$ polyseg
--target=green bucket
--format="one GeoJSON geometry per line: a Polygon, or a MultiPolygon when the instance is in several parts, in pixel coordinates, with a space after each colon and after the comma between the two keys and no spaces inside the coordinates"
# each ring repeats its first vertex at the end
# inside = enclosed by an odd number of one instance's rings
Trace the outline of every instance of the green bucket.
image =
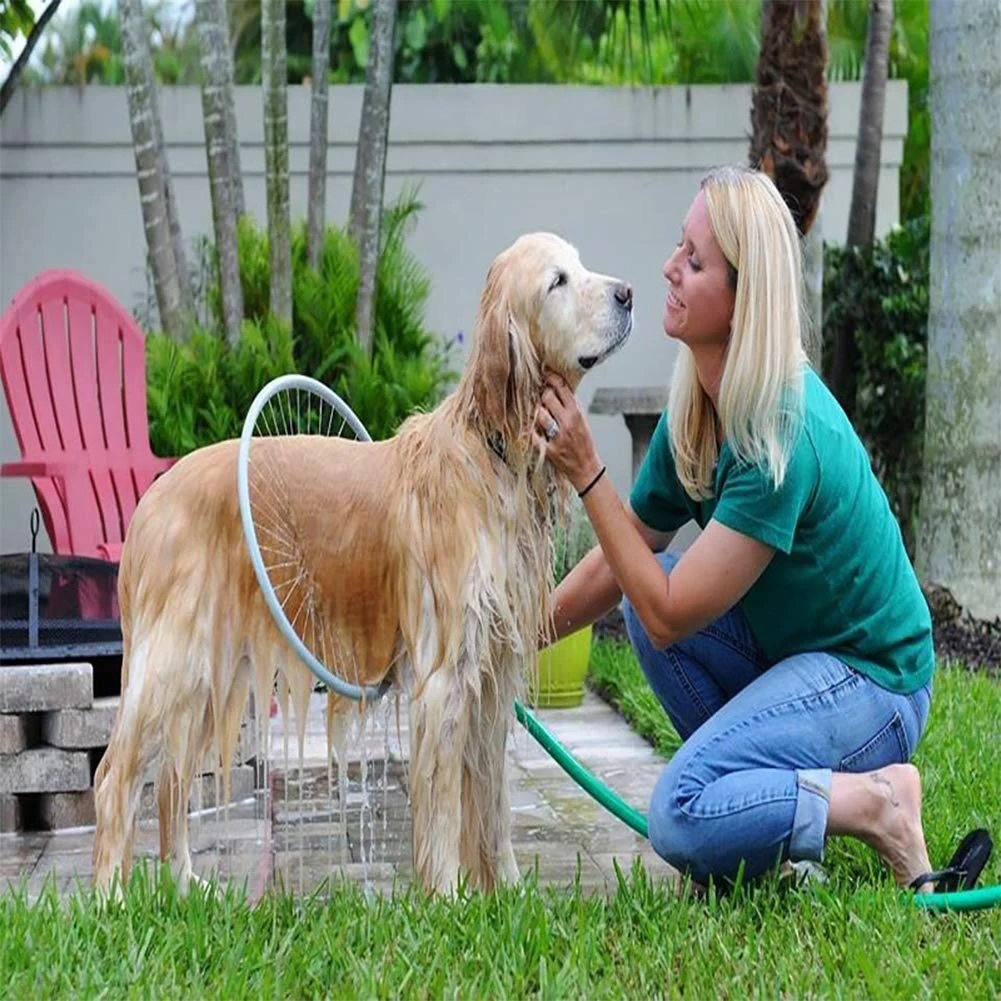
{"type": "Polygon", "coordinates": [[[568,708],[580,705],[583,698],[592,640],[592,626],[589,625],[545,648],[539,652],[537,681],[529,681],[529,697],[531,704],[541,708],[568,708]]]}

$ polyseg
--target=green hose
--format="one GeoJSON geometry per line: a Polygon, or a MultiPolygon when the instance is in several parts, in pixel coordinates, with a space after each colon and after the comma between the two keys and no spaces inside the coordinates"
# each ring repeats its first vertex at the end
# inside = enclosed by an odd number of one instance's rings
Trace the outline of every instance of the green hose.
{"type": "MultiPolygon", "coordinates": [[[[649,837],[646,817],[634,809],[578,762],[555,738],[532,713],[516,700],[514,708],[517,719],[561,767],[592,797],[633,830],[645,838],[649,837]]],[[[1001,905],[1001,884],[960,891],[923,894],[905,893],[905,902],[930,911],[973,911],[1001,905]]]]}
{"type": "Polygon", "coordinates": [[[915,906],[932,911],[973,911],[1001,905],[1001,884],[960,891],[922,894],[905,894],[906,900],[915,906]]]}
{"type": "Polygon", "coordinates": [[[602,805],[644,838],[649,838],[646,817],[634,809],[574,759],[570,754],[520,702],[515,701],[515,711],[517,719],[565,771],[587,792],[602,805]]]}

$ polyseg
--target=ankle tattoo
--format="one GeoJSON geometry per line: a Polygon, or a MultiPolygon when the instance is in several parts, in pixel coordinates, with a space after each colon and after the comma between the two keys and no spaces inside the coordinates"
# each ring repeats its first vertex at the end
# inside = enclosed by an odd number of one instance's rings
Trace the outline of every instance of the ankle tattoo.
{"type": "Polygon", "coordinates": [[[900,803],[896,795],[892,784],[889,779],[876,773],[870,775],[872,782],[881,787],[884,794],[888,799],[892,806],[899,807],[900,803]]]}

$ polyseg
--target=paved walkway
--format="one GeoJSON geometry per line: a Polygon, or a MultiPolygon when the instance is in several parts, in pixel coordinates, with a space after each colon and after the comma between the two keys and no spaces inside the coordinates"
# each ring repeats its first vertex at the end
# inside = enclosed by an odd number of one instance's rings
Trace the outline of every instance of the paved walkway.
{"type": "MultiPolygon", "coordinates": [[[[226,811],[205,810],[190,820],[195,869],[200,875],[244,882],[252,900],[276,885],[306,894],[328,877],[354,879],[380,891],[410,880],[410,819],[407,805],[406,712],[401,710],[399,730],[390,705],[377,712],[350,764],[346,804],[347,838],[343,838],[342,813],[335,779],[334,799],[329,796],[322,695],[313,695],[307,722],[301,773],[296,736],[290,733],[287,766],[281,716],[273,720],[267,797],[263,790],[226,811]]],[[[615,888],[614,861],[627,871],[638,857],[655,879],[673,879],[672,872],[642,839],[580,789],[520,725],[516,724],[508,747],[514,816],[514,851],[523,873],[537,867],[539,883],[569,885],[579,870],[581,884],[589,891],[615,888]]],[[[574,756],[628,802],[644,811],[663,762],[604,701],[588,692],[581,707],[567,710],[540,710],[537,717],[574,756]]],[[[90,882],[93,829],[0,836],[0,885],[13,880],[35,895],[47,879],[54,879],[61,894],[90,882]]],[[[156,858],[156,823],[142,822],[135,858],[156,858]]]]}

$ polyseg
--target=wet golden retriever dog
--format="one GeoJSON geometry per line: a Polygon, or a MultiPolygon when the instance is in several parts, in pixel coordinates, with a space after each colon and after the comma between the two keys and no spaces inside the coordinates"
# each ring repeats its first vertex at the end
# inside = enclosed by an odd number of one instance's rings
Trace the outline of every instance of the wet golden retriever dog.
{"type": "MultiPolygon", "coordinates": [[[[492,262],[480,300],[468,363],[454,392],[431,412],[412,415],[389,440],[370,443],[312,435],[254,439],[250,476],[266,454],[268,475],[280,477],[287,503],[254,516],[259,539],[269,531],[268,517],[290,538],[284,579],[271,578],[277,590],[300,587],[308,613],[318,632],[303,641],[340,677],[360,685],[392,681],[410,697],[410,796],[414,874],[428,891],[452,891],[462,870],[471,885],[486,889],[519,876],[511,845],[505,743],[513,718],[512,706],[535,663],[537,640],[547,612],[554,515],[569,490],[545,461],[531,431],[546,369],[557,371],[575,388],[585,372],[624,343],[632,328],[632,289],[620,280],[586,270],[574,248],[553,234],[523,235],[492,262]]],[[[120,563],[119,594],[124,645],[120,710],[96,777],[95,885],[106,889],[128,872],[142,786],[147,773],[156,779],[161,858],[172,859],[181,886],[192,878],[186,813],[194,777],[208,754],[221,763],[225,783],[251,686],[257,707],[269,705],[274,684],[287,687],[301,731],[314,679],[276,628],[255,577],[241,525],[237,488],[238,441],[231,440],[190,453],[149,488],[131,520],[120,563]]],[[[330,694],[327,722],[335,731],[359,704],[330,694]]]]}

